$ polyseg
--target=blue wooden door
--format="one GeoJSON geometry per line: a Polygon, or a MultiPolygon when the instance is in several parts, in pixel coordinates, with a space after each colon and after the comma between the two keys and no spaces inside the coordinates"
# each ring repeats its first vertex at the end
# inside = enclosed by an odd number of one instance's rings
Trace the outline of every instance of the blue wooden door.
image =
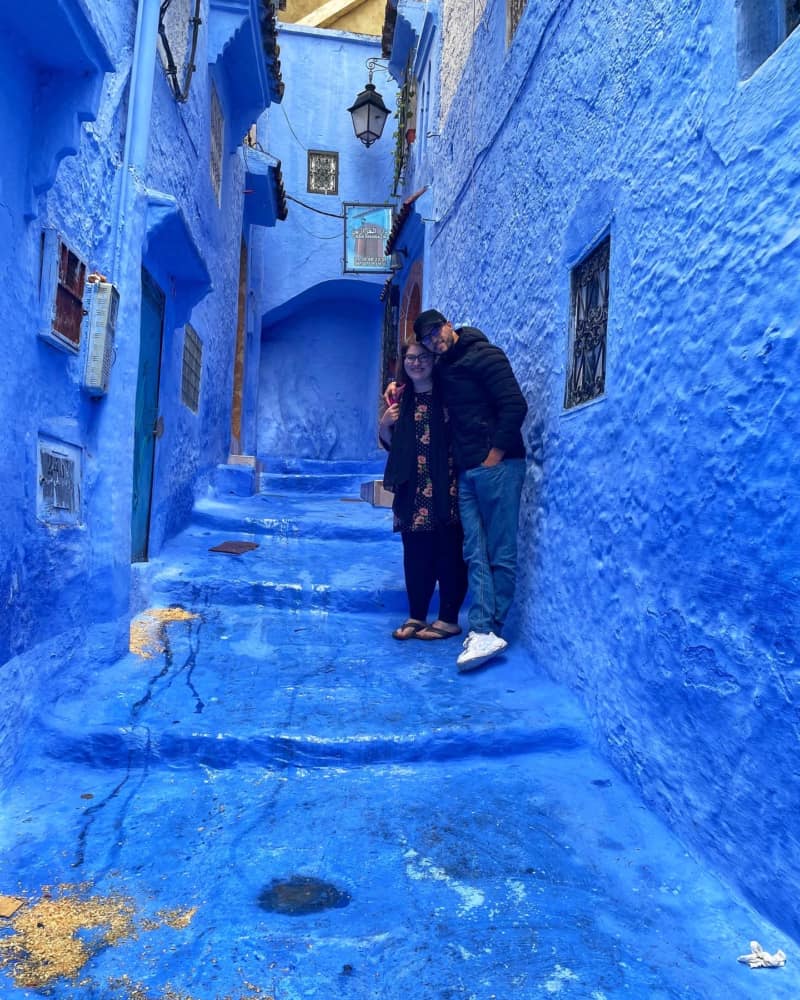
{"type": "Polygon", "coordinates": [[[147,561],[155,451],[157,435],[158,405],[164,311],[164,294],[146,271],[142,268],[142,293],[139,364],[135,411],[133,488],[131,531],[132,539],[132,562],[147,561]]]}

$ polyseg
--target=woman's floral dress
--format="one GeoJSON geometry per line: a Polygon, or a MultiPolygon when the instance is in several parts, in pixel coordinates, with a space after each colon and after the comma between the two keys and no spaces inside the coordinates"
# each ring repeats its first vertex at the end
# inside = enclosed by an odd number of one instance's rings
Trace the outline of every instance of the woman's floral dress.
{"type": "MultiPolygon", "coordinates": [[[[412,515],[410,524],[403,524],[395,517],[394,530],[431,531],[435,527],[432,512],[433,485],[429,470],[431,432],[430,419],[432,397],[431,392],[420,392],[415,395],[414,421],[417,450],[417,481],[412,515]]],[[[451,455],[448,459],[448,474],[449,506],[447,524],[453,524],[459,521],[457,480],[451,455]]]]}

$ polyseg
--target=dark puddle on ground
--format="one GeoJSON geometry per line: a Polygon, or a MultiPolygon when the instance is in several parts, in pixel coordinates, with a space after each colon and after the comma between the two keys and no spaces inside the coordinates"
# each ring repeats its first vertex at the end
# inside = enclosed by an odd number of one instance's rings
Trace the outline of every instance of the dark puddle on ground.
{"type": "Polygon", "coordinates": [[[285,880],[273,880],[259,895],[259,904],[263,909],[288,915],[305,915],[332,908],[340,908],[348,905],[351,899],[349,894],[331,884],[312,877],[294,875],[285,880]]]}

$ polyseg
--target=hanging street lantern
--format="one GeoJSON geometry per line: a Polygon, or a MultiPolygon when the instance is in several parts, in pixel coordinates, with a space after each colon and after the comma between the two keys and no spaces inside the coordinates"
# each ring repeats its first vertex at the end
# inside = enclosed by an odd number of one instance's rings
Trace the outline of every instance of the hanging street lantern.
{"type": "Polygon", "coordinates": [[[355,135],[367,147],[371,146],[381,136],[386,120],[390,113],[384,103],[381,95],[376,89],[372,82],[373,74],[377,59],[368,59],[367,64],[369,72],[369,80],[363,91],[359,93],[352,106],[348,110],[352,117],[355,135]]]}

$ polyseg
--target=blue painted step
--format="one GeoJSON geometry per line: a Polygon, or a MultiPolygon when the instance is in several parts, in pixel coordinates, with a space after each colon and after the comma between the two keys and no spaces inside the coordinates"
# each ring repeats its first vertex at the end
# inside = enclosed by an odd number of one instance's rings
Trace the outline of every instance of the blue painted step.
{"type": "Polygon", "coordinates": [[[359,497],[362,483],[370,481],[376,477],[359,473],[278,473],[262,472],[259,477],[259,492],[276,495],[297,493],[324,494],[359,497]]]}

